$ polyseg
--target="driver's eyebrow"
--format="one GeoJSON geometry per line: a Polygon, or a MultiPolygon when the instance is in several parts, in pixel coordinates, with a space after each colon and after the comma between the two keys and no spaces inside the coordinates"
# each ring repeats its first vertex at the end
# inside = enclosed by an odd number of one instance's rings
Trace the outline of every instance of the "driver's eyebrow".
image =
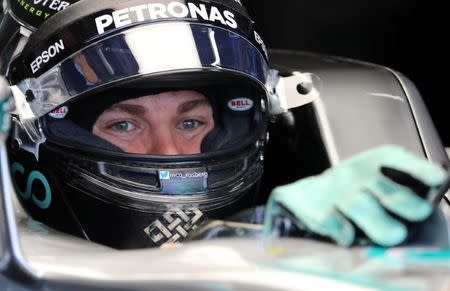
{"type": "Polygon", "coordinates": [[[208,99],[196,99],[198,100],[193,100],[185,102],[179,105],[177,110],[178,114],[182,114],[190,111],[196,108],[203,106],[210,106],[210,103],[208,99]]]}
{"type": "Polygon", "coordinates": [[[146,108],[144,106],[132,104],[124,104],[118,103],[120,104],[115,104],[113,105],[105,111],[123,111],[132,115],[137,115],[135,114],[141,115],[145,113],[146,112],[146,108]]]}

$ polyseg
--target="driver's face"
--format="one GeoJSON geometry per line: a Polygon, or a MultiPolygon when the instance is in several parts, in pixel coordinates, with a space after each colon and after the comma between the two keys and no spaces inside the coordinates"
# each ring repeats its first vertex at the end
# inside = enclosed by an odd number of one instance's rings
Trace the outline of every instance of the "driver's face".
{"type": "Polygon", "coordinates": [[[93,133],[98,136],[121,148],[124,152],[142,154],[169,155],[195,154],[200,152],[200,146],[203,139],[214,127],[214,123],[211,106],[207,98],[199,92],[193,91],[173,91],[131,99],[112,105],[99,116],[93,127],[93,133]]]}

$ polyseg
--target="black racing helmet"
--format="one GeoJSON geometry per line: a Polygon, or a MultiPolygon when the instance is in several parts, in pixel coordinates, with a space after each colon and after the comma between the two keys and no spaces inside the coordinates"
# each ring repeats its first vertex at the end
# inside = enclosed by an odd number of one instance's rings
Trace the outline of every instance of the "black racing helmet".
{"type": "Polygon", "coordinates": [[[47,20],[56,13],[63,10],[79,0],[2,0],[2,9],[0,9],[0,75],[7,73],[7,68],[11,60],[18,54],[25,44],[30,34],[38,28],[43,22],[47,20]]]}
{"type": "Polygon", "coordinates": [[[266,49],[251,20],[239,1],[180,0],[172,1],[143,0],[99,1],[83,0],[60,12],[44,23],[31,37],[20,55],[12,62],[8,75],[16,102],[9,152],[12,174],[20,202],[33,217],[58,229],[117,248],[134,248],[160,246],[181,241],[207,219],[224,219],[240,210],[253,206],[258,183],[262,174],[263,153],[266,137],[268,95],[266,87],[269,73],[266,49]],[[170,146],[161,142],[167,138],[171,142],[170,146]]]}

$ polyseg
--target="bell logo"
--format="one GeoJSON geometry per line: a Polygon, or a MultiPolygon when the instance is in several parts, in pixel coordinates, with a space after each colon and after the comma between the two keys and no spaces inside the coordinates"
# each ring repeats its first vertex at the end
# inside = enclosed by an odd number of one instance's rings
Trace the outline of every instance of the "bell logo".
{"type": "Polygon", "coordinates": [[[68,112],[68,107],[66,106],[62,106],[49,113],[49,116],[56,119],[64,119],[68,112]]]}
{"type": "Polygon", "coordinates": [[[234,99],[233,99],[228,102],[228,106],[231,110],[236,111],[247,111],[253,108],[253,100],[252,100],[248,98],[236,98],[234,99]]]}

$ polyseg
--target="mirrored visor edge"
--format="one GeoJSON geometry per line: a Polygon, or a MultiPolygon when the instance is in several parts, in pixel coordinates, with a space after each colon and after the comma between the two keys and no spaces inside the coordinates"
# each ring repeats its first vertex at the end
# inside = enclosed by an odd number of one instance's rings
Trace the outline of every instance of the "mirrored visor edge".
{"type": "MultiPolygon", "coordinates": [[[[206,25],[181,22],[150,24],[136,27],[104,39],[73,54],[57,65],[37,78],[24,80],[17,85],[20,91],[29,98],[28,103],[32,113],[28,112],[21,118],[26,119],[36,119],[46,114],[66,102],[94,89],[123,80],[135,77],[182,71],[196,70],[235,71],[248,76],[261,83],[265,84],[269,69],[266,60],[252,43],[237,33],[221,28],[206,25]]],[[[65,47],[63,43],[49,51],[49,57],[65,47]]]]}

